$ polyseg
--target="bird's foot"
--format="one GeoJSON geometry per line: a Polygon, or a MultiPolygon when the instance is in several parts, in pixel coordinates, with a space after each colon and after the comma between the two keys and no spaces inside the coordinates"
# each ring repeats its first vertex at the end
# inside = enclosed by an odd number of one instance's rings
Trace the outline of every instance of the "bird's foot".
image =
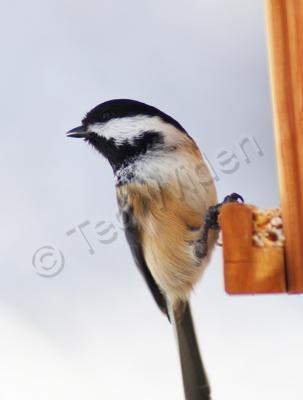
{"type": "Polygon", "coordinates": [[[201,238],[197,242],[196,251],[196,255],[200,260],[207,256],[208,250],[208,235],[210,230],[220,230],[218,219],[220,210],[223,205],[227,203],[241,202],[244,203],[244,200],[242,196],[236,193],[232,193],[224,198],[223,202],[217,204],[213,206],[209,207],[205,215],[204,222],[203,226],[201,230],[201,238]]]}
{"type": "Polygon", "coordinates": [[[243,204],[244,202],[244,200],[242,196],[236,193],[233,193],[225,197],[222,203],[220,204],[222,205],[226,203],[233,202],[239,202],[239,199],[243,204]]]}

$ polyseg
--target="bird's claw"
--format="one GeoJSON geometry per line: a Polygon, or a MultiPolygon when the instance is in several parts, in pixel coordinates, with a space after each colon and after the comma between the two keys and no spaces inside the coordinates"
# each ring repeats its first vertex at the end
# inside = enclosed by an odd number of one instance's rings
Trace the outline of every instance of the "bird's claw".
{"type": "Polygon", "coordinates": [[[222,205],[226,203],[233,202],[239,202],[239,199],[243,204],[244,202],[244,200],[242,196],[236,193],[233,193],[225,197],[222,203],[220,204],[222,205]]]}
{"type": "Polygon", "coordinates": [[[218,219],[220,210],[223,205],[227,203],[231,203],[240,202],[244,203],[244,200],[242,196],[236,193],[232,193],[224,198],[223,202],[219,203],[216,205],[209,207],[205,215],[204,224],[201,230],[201,237],[198,242],[199,244],[198,249],[199,247],[198,255],[199,253],[199,258],[205,258],[208,252],[208,236],[209,230],[220,230],[218,219]]]}
{"type": "Polygon", "coordinates": [[[209,207],[207,211],[205,216],[204,225],[208,226],[208,229],[212,229],[219,230],[220,228],[218,221],[219,212],[222,206],[227,203],[232,203],[242,201],[240,202],[244,203],[244,200],[242,196],[236,193],[232,193],[224,198],[223,202],[219,203],[216,205],[209,207]]]}

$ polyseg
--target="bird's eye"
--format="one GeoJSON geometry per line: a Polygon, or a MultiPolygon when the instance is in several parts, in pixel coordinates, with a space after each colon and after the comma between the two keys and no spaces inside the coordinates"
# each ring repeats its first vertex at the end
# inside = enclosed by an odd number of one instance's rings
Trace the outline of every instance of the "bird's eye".
{"type": "Polygon", "coordinates": [[[108,119],[112,118],[112,113],[109,111],[105,111],[107,112],[103,112],[102,115],[102,120],[105,121],[110,120],[108,119]]]}

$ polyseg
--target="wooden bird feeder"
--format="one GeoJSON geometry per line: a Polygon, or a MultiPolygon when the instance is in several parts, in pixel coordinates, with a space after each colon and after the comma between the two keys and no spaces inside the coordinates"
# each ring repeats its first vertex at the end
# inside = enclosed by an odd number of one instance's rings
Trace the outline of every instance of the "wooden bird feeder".
{"type": "Polygon", "coordinates": [[[281,209],[285,242],[284,246],[262,247],[254,245],[253,240],[254,218],[252,208],[243,204],[227,204],[222,207],[220,214],[220,222],[223,238],[223,249],[225,284],[226,291],[230,294],[291,293],[303,293],[303,0],[266,0],[266,13],[268,37],[269,57],[276,148],[280,194],[281,209]]]}

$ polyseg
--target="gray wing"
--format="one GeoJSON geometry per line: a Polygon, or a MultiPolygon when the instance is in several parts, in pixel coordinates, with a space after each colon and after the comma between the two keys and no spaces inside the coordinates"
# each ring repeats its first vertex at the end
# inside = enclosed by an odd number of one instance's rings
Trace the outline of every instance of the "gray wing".
{"type": "Polygon", "coordinates": [[[125,230],[125,234],[132,253],[134,259],[136,264],[144,278],[157,304],[162,312],[168,316],[167,302],[159,287],[155,281],[147,265],[145,260],[143,250],[139,238],[138,230],[134,216],[131,207],[126,210],[121,211],[125,230]]]}

